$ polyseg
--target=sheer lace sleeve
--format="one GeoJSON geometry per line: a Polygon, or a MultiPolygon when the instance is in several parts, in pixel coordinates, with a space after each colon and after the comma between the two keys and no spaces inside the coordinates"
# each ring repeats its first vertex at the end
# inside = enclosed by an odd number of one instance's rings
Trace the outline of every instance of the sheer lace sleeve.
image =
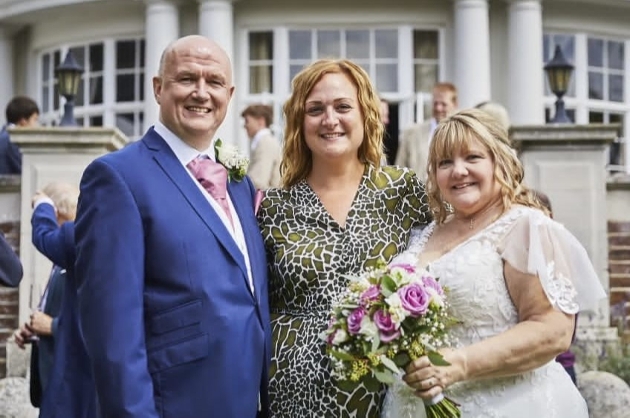
{"type": "Polygon", "coordinates": [[[391,263],[402,263],[414,265],[417,263],[417,256],[422,249],[430,232],[433,227],[433,222],[428,227],[415,227],[411,229],[408,243],[406,249],[392,260],[391,263]]]}
{"type": "Polygon", "coordinates": [[[553,306],[561,311],[572,314],[585,310],[596,310],[599,300],[606,296],[602,286],[586,251],[576,238],[559,223],[552,220],[538,210],[525,208],[510,230],[499,243],[499,251],[503,259],[511,264],[517,270],[538,276],[546,295],[553,306]]]}

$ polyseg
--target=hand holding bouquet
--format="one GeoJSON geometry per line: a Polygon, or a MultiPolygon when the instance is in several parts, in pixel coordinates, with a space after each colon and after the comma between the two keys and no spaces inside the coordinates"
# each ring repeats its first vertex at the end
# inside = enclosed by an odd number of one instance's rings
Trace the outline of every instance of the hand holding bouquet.
{"type": "MultiPolygon", "coordinates": [[[[348,277],[350,281],[347,288],[331,311],[330,324],[323,336],[327,344],[327,352],[332,361],[332,374],[337,380],[357,383],[363,380],[374,378],[383,383],[393,384],[396,376],[404,374],[404,368],[413,360],[426,354],[434,365],[448,365],[436,349],[451,345],[446,328],[454,321],[448,316],[446,292],[428,272],[406,264],[394,264],[387,266],[382,263],[357,277],[348,277]]],[[[425,404],[428,417],[445,418],[460,417],[461,413],[455,403],[439,394],[439,398],[425,404]]]]}

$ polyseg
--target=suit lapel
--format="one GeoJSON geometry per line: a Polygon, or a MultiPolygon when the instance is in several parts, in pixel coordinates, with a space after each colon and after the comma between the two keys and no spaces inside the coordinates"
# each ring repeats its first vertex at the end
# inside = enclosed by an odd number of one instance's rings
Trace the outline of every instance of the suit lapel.
{"type": "Polygon", "coordinates": [[[221,244],[224,247],[247,276],[243,255],[230,234],[217,214],[205,197],[195,184],[193,179],[189,175],[186,170],[174,154],[166,142],[156,133],[151,129],[143,139],[149,149],[155,151],[153,157],[156,162],[177,187],[193,209],[205,224],[212,232],[221,244]]]}

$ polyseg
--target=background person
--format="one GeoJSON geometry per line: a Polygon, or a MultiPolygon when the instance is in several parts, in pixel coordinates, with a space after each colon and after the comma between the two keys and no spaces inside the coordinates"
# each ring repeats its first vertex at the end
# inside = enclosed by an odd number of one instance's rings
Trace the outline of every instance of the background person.
{"type": "MultiPolygon", "coordinates": [[[[413,238],[408,250],[397,262],[414,262],[421,267],[426,267],[448,288],[451,314],[460,321],[450,331],[457,344],[456,348],[442,350],[448,366],[433,366],[425,356],[412,362],[404,379],[422,399],[430,399],[444,391],[460,404],[463,418],[479,418],[491,416],[588,418],[587,405],[567,374],[554,359],[569,346],[574,328],[574,316],[580,310],[594,310],[605,294],[586,252],[577,239],[562,226],[548,217],[543,206],[523,183],[524,169],[509,144],[506,130],[492,117],[477,108],[456,113],[437,127],[430,149],[427,189],[435,221],[413,238]]],[[[402,392],[393,389],[389,405],[404,406],[408,398],[396,396],[402,392]]],[[[401,417],[393,407],[387,418],[401,417]]],[[[425,416],[419,401],[417,417],[425,416]]]]}
{"type": "Polygon", "coordinates": [[[248,169],[248,175],[256,187],[261,190],[265,190],[271,187],[279,187],[281,180],[280,176],[281,150],[280,142],[273,134],[270,128],[273,120],[273,109],[271,106],[258,104],[247,106],[241,114],[244,120],[244,126],[250,139],[250,161],[248,169]]]}
{"type": "Polygon", "coordinates": [[[320,335],[326,328],[332,303],[347,284],[346,274],[356,274],[380,260],[388,261],[405,248],[411,227],[427,223],[428,217],[423,184],[407,169],[389,166],[381,168],[383,127],[379,114],[379,101],[368,75],[361,67],[347,60],[319,60],[306,67],[294,78],[292,94],[284,106],[286,125],[283,153],[283,189],[269,189],[258,214],[268,254],[273,338],[273,349],[270,382],[271,416],[285,418],[308,417],[379,417],[385,392],[384,387],[375,382],[354,388],[340,387],[331,376],[331,366],[320,335]]]}
{"type": "Polygon", "coordinates": [[[74,234],[75,230],[74,223],[79,192],[77,187],[71,184],[55,182],[48,185],[42,191],[35,194],[32,200],[34,209],[32,220],[32,241],[36,248],[64,272],[63,300],[57,322],[54,344],[54,356],[48,385],[44,392],[39,418],[65,417],[82,418],[98,417],[97,408],[96,392],[88,356],[80,331],[78,314],[77,289],[75,270],[76,255],[74,234]]]}
{"type": "Polygon", "coordinates": [[[22,96],[16,96],[7,105],[5,111],[6,119],[7,123],[0,132],[0,174],[21,174],[22,168],[22,155],[18,147],[10,141],[10,137],[8,132],[8,128],[13,127],[33,127],[38,125],[39,109],[35,101],[28,97],[22,96]]]}
{"type": "Polygon", "coordinates": [[[228,150],[214,147],[215,132],[223,122],[234,90],[230,59],[218,43],[195,34],[173,41],[163,53],[158,75],[153,78],[154,96],[159,104],[159,121],[138,141],[93,161],[83,173],[76,225],[77,254],[76,271],[79,282],[79,308],[81,327],[91,361],[102,418],[172,417],[183,418],[251,418],[266,416],[270,333],[267,294],[267,269],[263,243],[254,213],[254,186],[247,177],[243,178],[238,156],[232,155],[223,162],[219,157],[228,150]]]}
{"type": "Polygon", "coordinates": [[[19,258],[11,246],[7,241],[4,235],[0,231],[0,285],[11,287],[17,287],[23,276],[23,268],[19,258]]]}
{"type": "MultiPolygon", "coordinates": [[[[20,348],[24,348],[24,344],[33,341],[31,356],[31,401],[35,407],[40,407],[40,417],[54,416],[55,408],[46,407],[42,404],[42,400],[51,387],[49,383],[57,378],[54,371],[55,360],[60,352],[68,349],[67,334],[61,335],[61,315],[64,310],[65,296],[68,287],[73,285],[69,280],[68,268],[73,269],[74,256],[65,256],[69,252],[74,255],[74,230],[71,223],[75,219],[78,189],[72,185],[54,182],[47,185],[33,196],[32,203],[34,210],[31,220],[32,226],[32,242],[39,251],[54,263],[49,279],[37,308],[31,315],[30,322],[25,323],[15,334],[15,341],[20,348]]],[[[57,372],[63,372],[64,368],[57,368],[57,372]]]]}
{"type": "Polygon", "coordinates": [[[427,175],[426,170],[430,143],[434,132],[439,122],[456,111],[458,106],[457,88],[451,83],[443,82],[437,84],[433,87],[432,104],[432,118],[422,123],[414,125],[404,130],[401,134],[395,164],[404,167],[408,167],[415,171],[421,180],[425,180],[427,175]]]}

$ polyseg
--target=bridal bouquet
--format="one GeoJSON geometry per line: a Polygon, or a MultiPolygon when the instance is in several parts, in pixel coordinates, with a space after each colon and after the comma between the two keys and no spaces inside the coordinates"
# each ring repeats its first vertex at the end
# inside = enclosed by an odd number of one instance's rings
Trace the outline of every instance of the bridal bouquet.
{"type": "MultiPolygon", "coordinates": [[[[397,376],[404,374],[404,368],[413,360],[426,354],[434,365],[448,365],[436,349],[451,345],[447,331],[448,326],[454,322],[447,312],[448,307],[445,289],[428,272],[406,264],[387,265],[381,263],[357,277],[349,276],[349,284],[331,311],[329,326],[322,336],[326,343],[326,350],[332,362],[332,375],[340,381],[353,383],[374,378],[383,383],[392,384],[397,376]]],[[[461,416],[458,405],[442,395],[425,404],[428,418],[452,418],[461,416]]]]}

